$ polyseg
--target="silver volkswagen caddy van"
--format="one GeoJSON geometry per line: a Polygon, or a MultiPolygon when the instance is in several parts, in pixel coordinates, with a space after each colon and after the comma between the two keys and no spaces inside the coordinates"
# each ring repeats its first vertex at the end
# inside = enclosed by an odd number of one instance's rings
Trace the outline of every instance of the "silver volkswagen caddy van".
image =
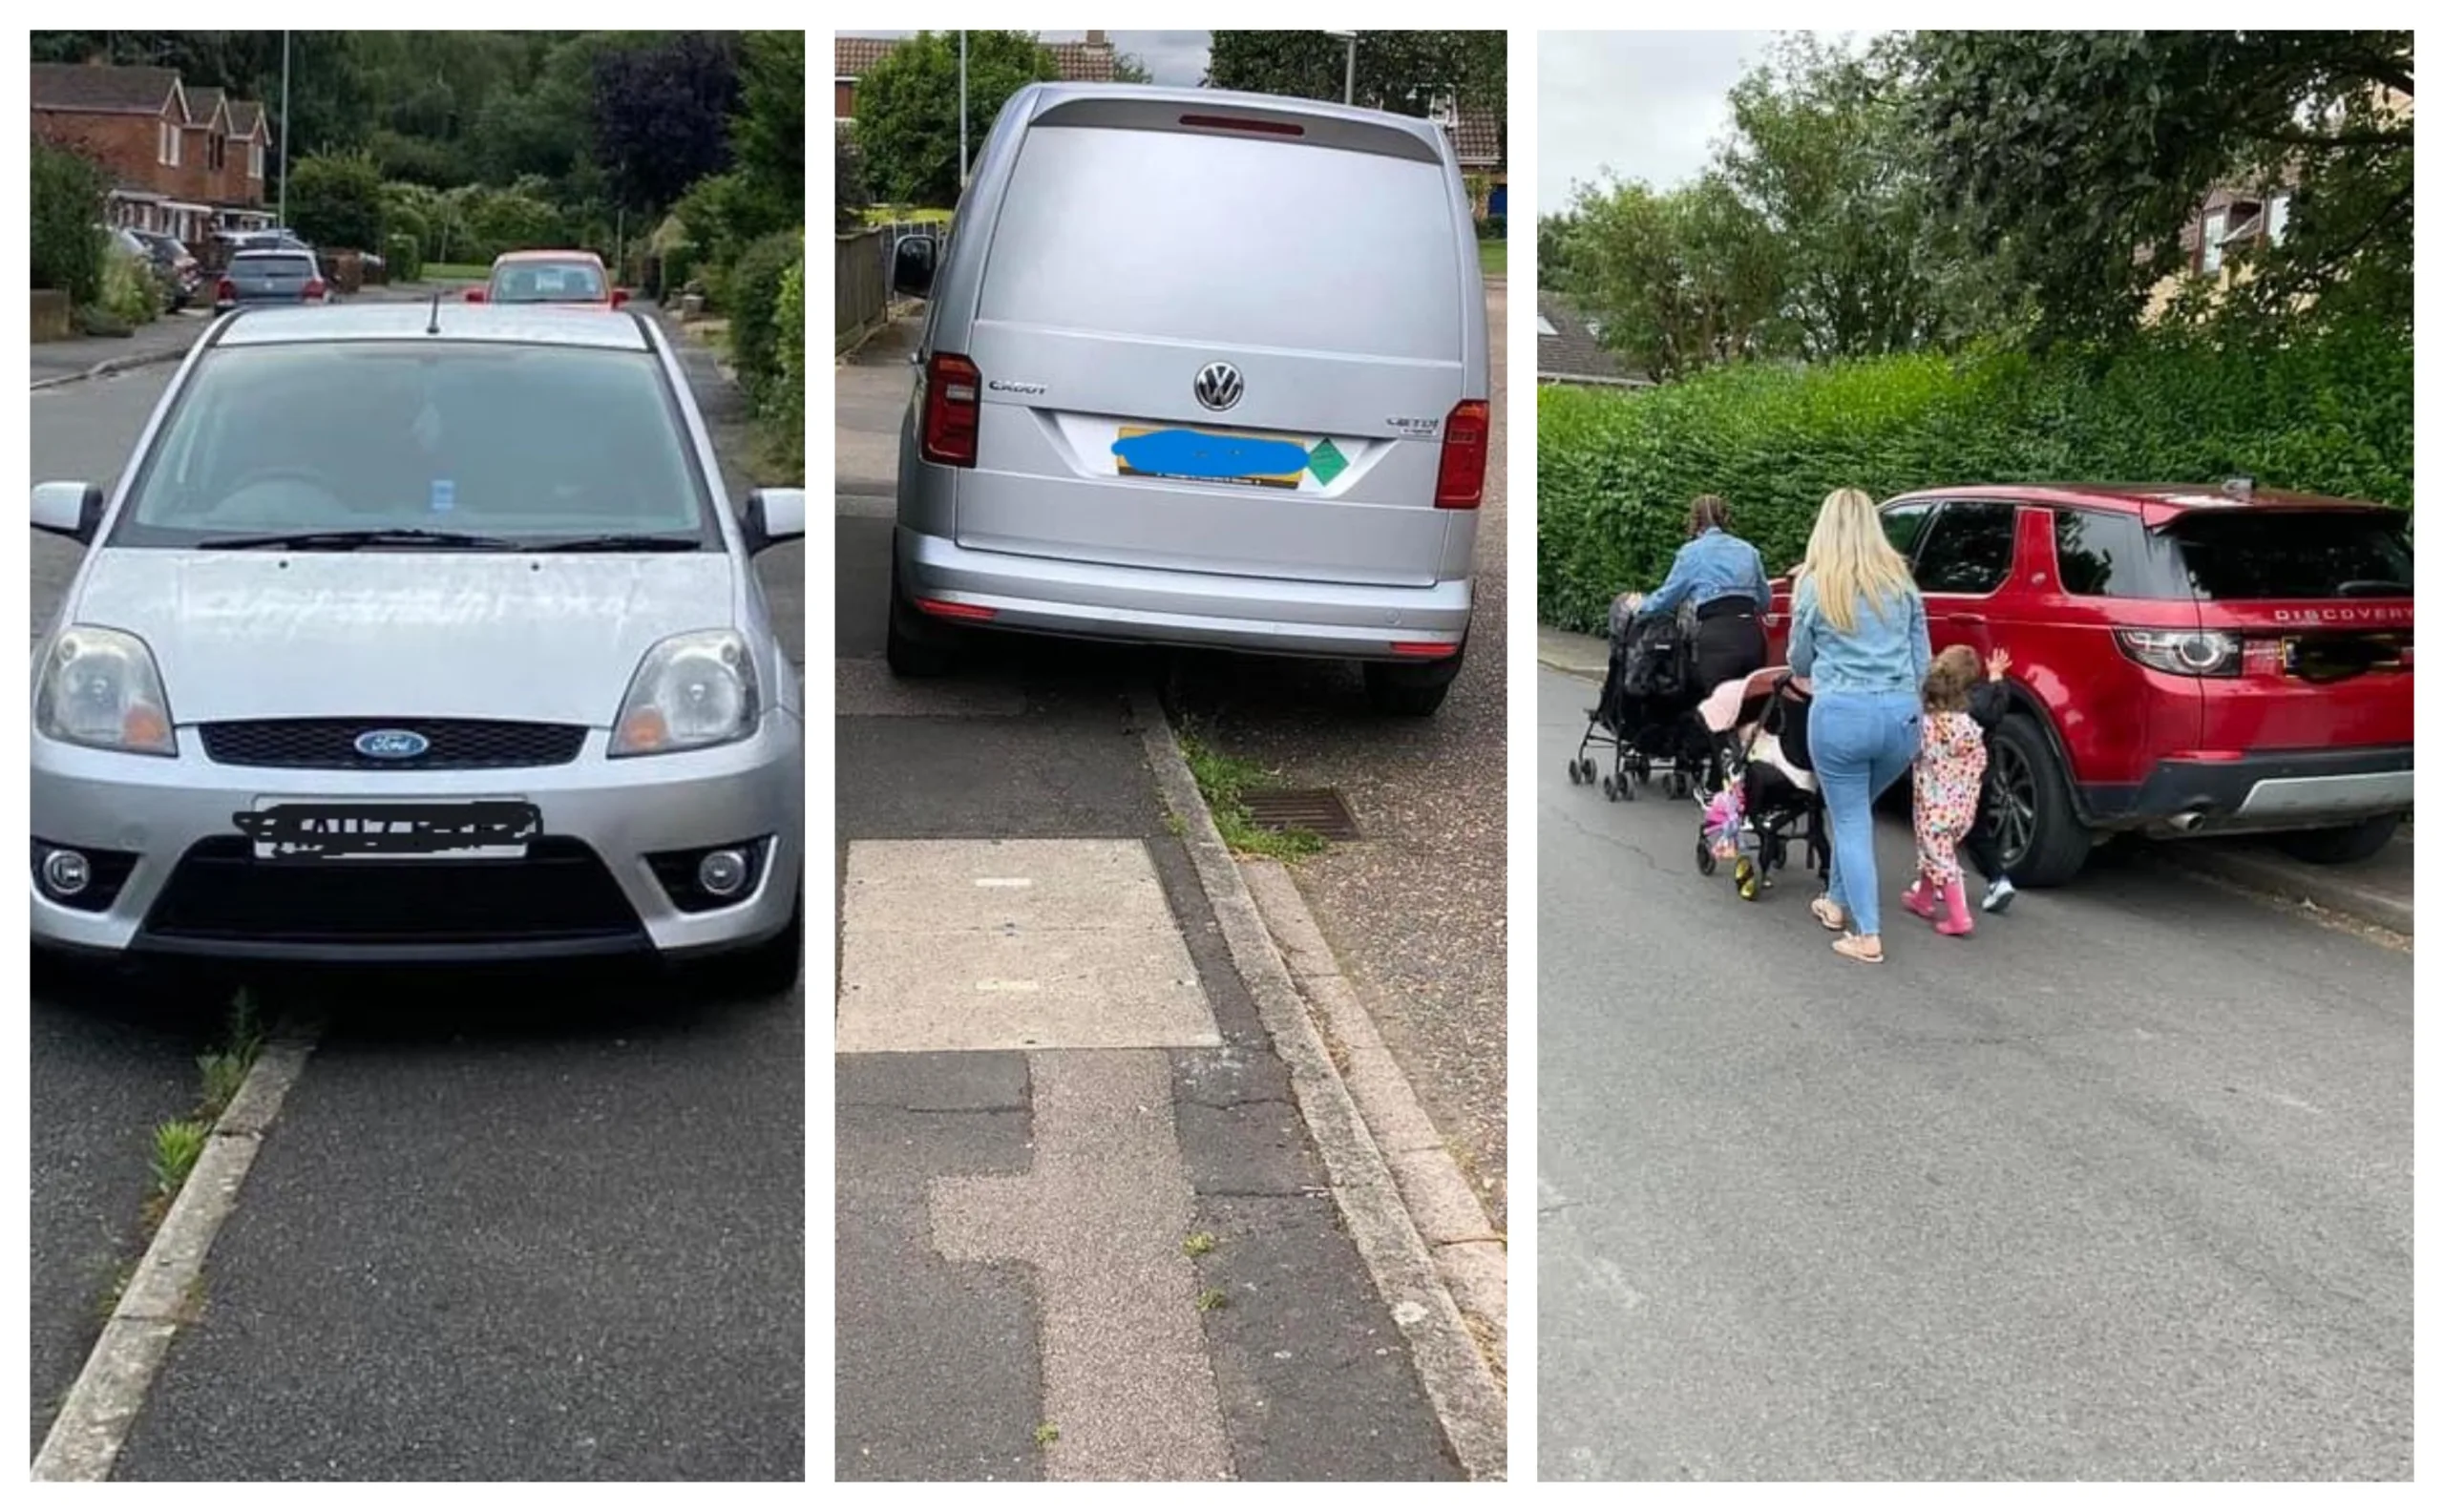
{"type": "Polygon", "coordinates": [[[1286,97],[1147,87],[1038,84],[1011,97],[985,141],[945,243],[911,237],[894,250],[894,287],[930,302],[898,472],[888,662],[905,677],[946,672],[961,634],[989,629],[1361,661],[1370,702],[1387,714],[1432,714],[1460,668],[1472,613],[1471,571],[1490,430],[1485,310],[1470,211],[1449,140],[1429,121],[1286,97]]]}

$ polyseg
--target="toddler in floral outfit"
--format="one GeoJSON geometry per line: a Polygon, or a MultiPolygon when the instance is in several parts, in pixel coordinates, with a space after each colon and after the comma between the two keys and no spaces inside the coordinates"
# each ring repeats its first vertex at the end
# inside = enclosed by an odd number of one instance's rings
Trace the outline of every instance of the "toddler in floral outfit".
{"type": "Polygon", "coordinates": [[[1983,732],[1969,711],[1970,694],[1983,675],[1973,650],[1956,644],[1933,658],[1923,685],[1922,746],[1913,766],[1913,814],[1919,875],[1902,900],[1912,913],[1934,920],[1937,932],[1949,935],[1967,935],[1973,927],[1957,850],[1975,824],[1987,760],[1983,732]]]}

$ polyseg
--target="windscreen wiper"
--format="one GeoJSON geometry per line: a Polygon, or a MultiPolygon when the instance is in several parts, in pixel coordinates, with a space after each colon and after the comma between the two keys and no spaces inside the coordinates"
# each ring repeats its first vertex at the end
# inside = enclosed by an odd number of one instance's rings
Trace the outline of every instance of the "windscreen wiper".
{"type": "Polygon", "coordinates": [[[538,552],[600,552],[604,553],[697,551],[702,549],[702,541],[694,536],[635,534],[625,535],[612,534],[555,540],[529,548],[538,552]]]}
{"type": "Polygon", "coordinates": [[[361,530],[321,531],[217,538],[197,543],[200,550],[266,550],[344,551],[390,545],[441,547],[453,549],[512,551],[521,549],[521,543],[505,537],[463,533],[416,529],[369,529],[361,530]]]}

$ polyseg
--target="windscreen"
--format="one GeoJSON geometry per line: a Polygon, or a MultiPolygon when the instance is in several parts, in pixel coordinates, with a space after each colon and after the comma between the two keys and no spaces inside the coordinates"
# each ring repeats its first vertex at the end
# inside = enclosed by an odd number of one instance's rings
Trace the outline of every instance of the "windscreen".
{"type": "Polygon", "coordinates": [[[673,401],[649,352],[434,340],[214,347],[199,363],[142,471],[113,544],[182,546],[268,533],[413,530],[474,534],[535,544],[611,535],[664,536],[708,547],[716,541],[673,401]]]}
{"type": "Polygon", "coordinates": [[[2326,510],[2285,512],[2259,510],[2222,512],[2202,510],[2183,514],[2166,529],[2197,597],[2216,600],[2341,598],[2358,597],[2410,597],[2412,593],[2412,557],[2399,516],[2385,512],[2326,510]]]}
{"type": "Polygon", "coordinates": [[[1441,165],[1293,141],[1166,131],[1050,126],[1028,132],[992,235],[980,314],[990,321],[1163,339],[1441,361],[1455,361],[1462,350],[1459,249],[1452,190],[1441,165]]]}

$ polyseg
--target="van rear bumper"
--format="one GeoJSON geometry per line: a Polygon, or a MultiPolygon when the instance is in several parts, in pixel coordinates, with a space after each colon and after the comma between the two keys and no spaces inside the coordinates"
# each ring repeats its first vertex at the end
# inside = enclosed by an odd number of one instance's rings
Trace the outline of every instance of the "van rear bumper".
{"type": "Polygon", "coordinates": [[[912,598],[958,607],[945,623],[1139,643],[1187,644],[1275,655],[1413,662],[1433,659],[1426,647],[1444,644],[1456,650],[1466,635],[1472,612],[1472,582],[1464,578],[1422,587],[1394,587],[1155,570],[978,551],[900,527],[894,545],[901,590],[912,598]]]}

